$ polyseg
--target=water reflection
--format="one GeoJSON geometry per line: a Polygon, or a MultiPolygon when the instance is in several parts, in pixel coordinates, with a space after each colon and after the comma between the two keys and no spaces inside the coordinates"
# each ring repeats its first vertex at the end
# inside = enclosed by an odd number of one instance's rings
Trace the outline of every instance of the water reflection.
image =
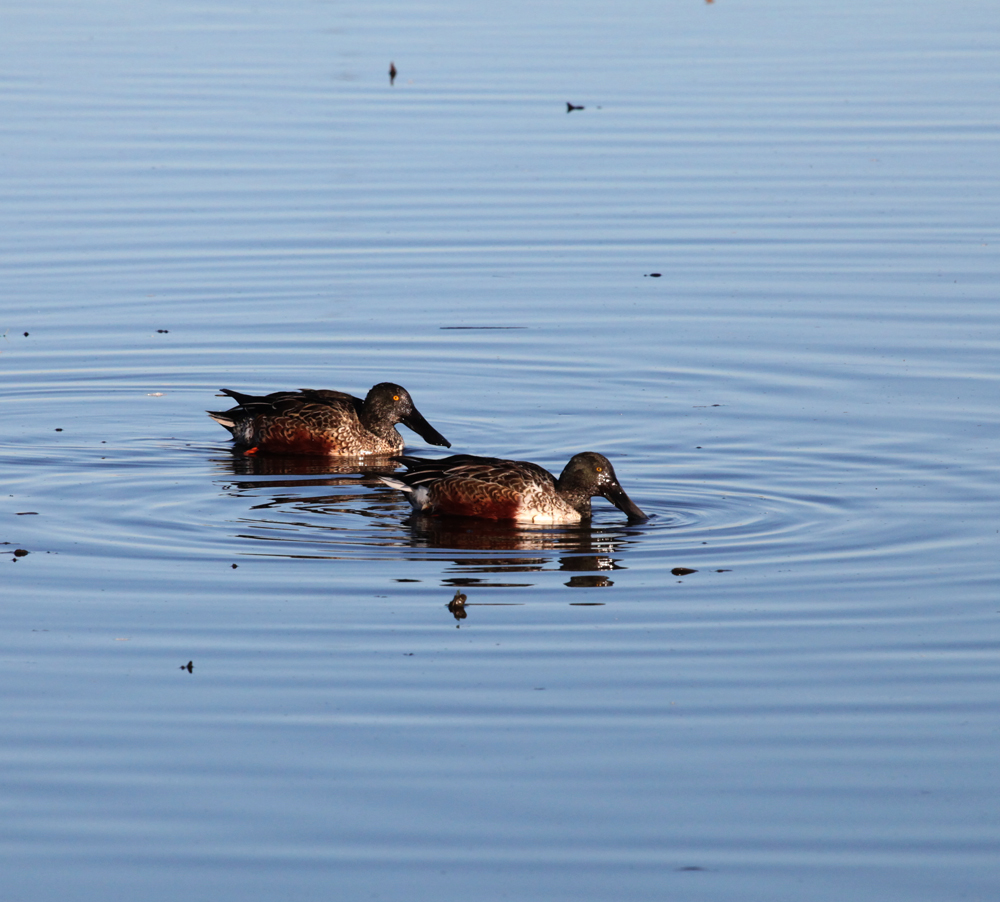
{"type": "Polygon", "coordinates": [[[250,510],[274,509],[294,506],[298,509],[321,510],[326,506],[341,506],[347,503],[367,503],[371,497],[369,493],[338,492],[330,494],[306,495],[293,490],[316,487],[365,487],[382,486],[377,476],[390,474],[399,468],[390,458],[357,458],[332,460],[328,456],[299,458],[281,455],[246,456],[235,452],[230,458],[215,461],[237,477],[292,476],[297,478],[274,480],[259,479],[247,480],[238,479],[222,486],[224,491],[240,495],[270,490],[280,490],[266,501],[253,505],[250,510]]]}
{"type": "Polygon", "coordinates": [[[415,514],[408,519],[412,547],[479,552],[473,556],[462,555],[450,558],[452,567],[444,572],[460,575],[446,577],[444,584],[455,587],[490,586],[517,587],[532,583],[486,580],[480,576],[470,577],[465,574],[501,574],[526,573],[556,570],[600,575],[574,576],[564,585],[571,587],[600,587],[614,584],[604,573],[625,568],[614,555],[620,554],[631,540],[632,528],[595,529],[587,526],[542,529],[470,518],[428,516],[415,514]],[[498,552],[521,552],[514,555],[498,552]]]}
{"type": "Polygon", "coordinates": [[[566,586],[572,588],[590,588],[609,587],[614,585],[614,582],[607,577],[594,575],[586,576],[575,576],[565,583],[566,586]]]}
{"type": "MultiPolygon", "coordinates": [[[[378,475],[389,475],[401,467],[389,456],[371,456],[351,458],[332,458],[326,455],[250,455],[234,452],[224,458],[218,458],[212,461],[235,476],[303,476],[320,474],[347,475],[370,477],[364,484],[381,485],[374,477],[378,475]]],[[[286,483],[290,485],[302,485],[311,483],[296,481],[286,483]]],[[[253,483],[258,487],[264,483],[253,483]]]]}
{"type": "Polygon", "coordinates": [[[599,528],[578,525],[562,527],[530,527],[502,521],[482,520],[476,518],[437,516],[414,514],[405,521],[409,527],[413,547],[420,547],[501,551],[556,551],[564,553],[608,555],[642,528],[599,528]]]}

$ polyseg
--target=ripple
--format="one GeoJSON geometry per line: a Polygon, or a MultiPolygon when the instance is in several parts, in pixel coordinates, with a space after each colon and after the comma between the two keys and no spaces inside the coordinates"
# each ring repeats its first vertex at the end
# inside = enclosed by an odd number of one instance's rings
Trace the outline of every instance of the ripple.
{"type": "Polygon", "coordinates": [[[229,556],[411,564],[431,562],[445,585],[530,586],[536,580],[512,578],[514,574],[567,573],[572,587],[613,586],[615,573],[639,567],[667,581],[676,555],[699,562],[708,550],[727,567],[799,559],[833,547],[846,551],[848,534],[845,504],[836,498],[748,490],[719,480],[707,485],[647,475],[637,481],[633,492],[651,518],[634,525],[603,499],[595,499],[593,521],[582,526],[536,527],[462,518],[416,516],[398,493],[384,486],[377,476],[397,469],[389,465],[340,464],[321,457],[238,457],[216,446],[170,440],[117,440],[110,444],[91,435],[68,437],[51,434],[27,436],[0,449],[0,458],[12,474],[9,508],[39,510],[37,528],[17,531],[49,550],[122,558],[187,558],[229,556]]]}

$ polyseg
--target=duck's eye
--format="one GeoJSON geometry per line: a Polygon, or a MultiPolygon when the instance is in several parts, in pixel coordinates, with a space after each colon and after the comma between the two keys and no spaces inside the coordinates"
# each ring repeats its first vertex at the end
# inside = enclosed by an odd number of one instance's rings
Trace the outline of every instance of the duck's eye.
{"type": "Polygon", "coordinates": [[[598,473],[602,472],[602,467],[598,466],[595,468],[598,473]]]}
{"type": "Polygon", "coordinates": [[[400,399],[398,395],[394,395],[393,397],[393,401],[397,403],[400,399]]]}

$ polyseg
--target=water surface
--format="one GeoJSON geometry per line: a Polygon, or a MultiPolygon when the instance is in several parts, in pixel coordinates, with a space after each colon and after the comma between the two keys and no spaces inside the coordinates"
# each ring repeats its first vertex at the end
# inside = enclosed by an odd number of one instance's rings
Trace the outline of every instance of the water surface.
{"type": "MultiPolygon", "coordinates": [[[[0,45],[2,284],[0,311],[0,544],[4,883],[11,899],[595,899],[992,899],[998,882],[998,380],[998,15],[990,6],[668,3],[342,5],[66,4],[54,0],[11,12],[0,45]],[[316,386],[360,393],[386,378],[403,384],[456,451],[532,459],[556,471],[578,450],[607,453],[628,493],[653,518],[637,526],[599,499],[590,527],[544,529],[412,519],[405,501],[370,473],[307,459],[235,457],[209,417],[220,386],[253,392],[316,386]],[[457,589],[469,596],[463,618],[446,607],[457,589]]],[[[410,451],[441,453],[407,432],[410,451]]]]}

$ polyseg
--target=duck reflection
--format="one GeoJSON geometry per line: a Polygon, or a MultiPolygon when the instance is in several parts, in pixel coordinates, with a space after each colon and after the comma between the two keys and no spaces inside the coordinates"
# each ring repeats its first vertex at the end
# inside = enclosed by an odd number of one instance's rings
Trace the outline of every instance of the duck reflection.
{"type": "MultiPolygon", "coordinates": [[[[224,458],[212,461],[235,476],[271,476],[350,475],[364,479],[370,477],[362,484],[382,486],[376,477],[380,475],[389,475],[399,469],[399,464],[387,456],[371,456],[348,458],[332,458],[328,456],[288,455],[269,454],[265,455],[246,455],[235,452],[224,458]]],[[[286,483],[293,486],[298,482],[286,483]]]]}
{"type": "MultiPolygon", "coordinates": [[[[268,494],[269,498],[251,506],[250,510],[284,509],[313,512],[344,513],[347,505],[355,514],[368,515],[374,496],[368,491],[309,494],[299,490],[322,487],[342,489],[382,486],[379,476],[390,474],[399,468],[389,457],[340,458],[332,459],[326,456],[278,455],[247,456],[236,452],[226,457],[213,461],[218,467],[237,478],[222,487],[225,491],[235,494],[268,494]],[[294,477],[274,480],[263,478],[268,476],[294,477]]],[[[298,527],[304,525],[296,521],[298,527]]]]}
{"type": "Polygon", "coordinates": [[[414,514],[406,521],[409,526],[413,547],[465,549],[491,551],[551,551],[581,555],[606,556],[623,543],[628,535],[625,528],[596,529],[589,526],[574,526],[547,528],[520,526],[508,521],[495,521],[472,518],[414,514]]]}
{"type": "MultiPolygon", "coordinates": [[[[557,570],[600,575],[574,576],[565,584],[570,587],[606,587],[614,584],[604,573],[625,568],[614,555],[625,548],[635,528],[594,529],[588,526],[557,529],[540,529],[469,518],[413,515],[409,520],[412,547],[481,552],[533,552],[525,555],[497,554],[464,555],[452,558],[453,572],[506,574],[550,571],[554,560],[559,561],[557,570]]],[[[533,583],[484,581],[480,578],[451,577],[445,580],[446,585],[459,587],[482,586],[505,587],[528,586],[533,583]]]]}
{"type": "Polygon", "coordinates": [[[614,585],[614,582],[607,577],[590,575],[592,576],[576,576],[571,578],[565,585],[572,588],[590,588],[609,587],[614,585]]]}

